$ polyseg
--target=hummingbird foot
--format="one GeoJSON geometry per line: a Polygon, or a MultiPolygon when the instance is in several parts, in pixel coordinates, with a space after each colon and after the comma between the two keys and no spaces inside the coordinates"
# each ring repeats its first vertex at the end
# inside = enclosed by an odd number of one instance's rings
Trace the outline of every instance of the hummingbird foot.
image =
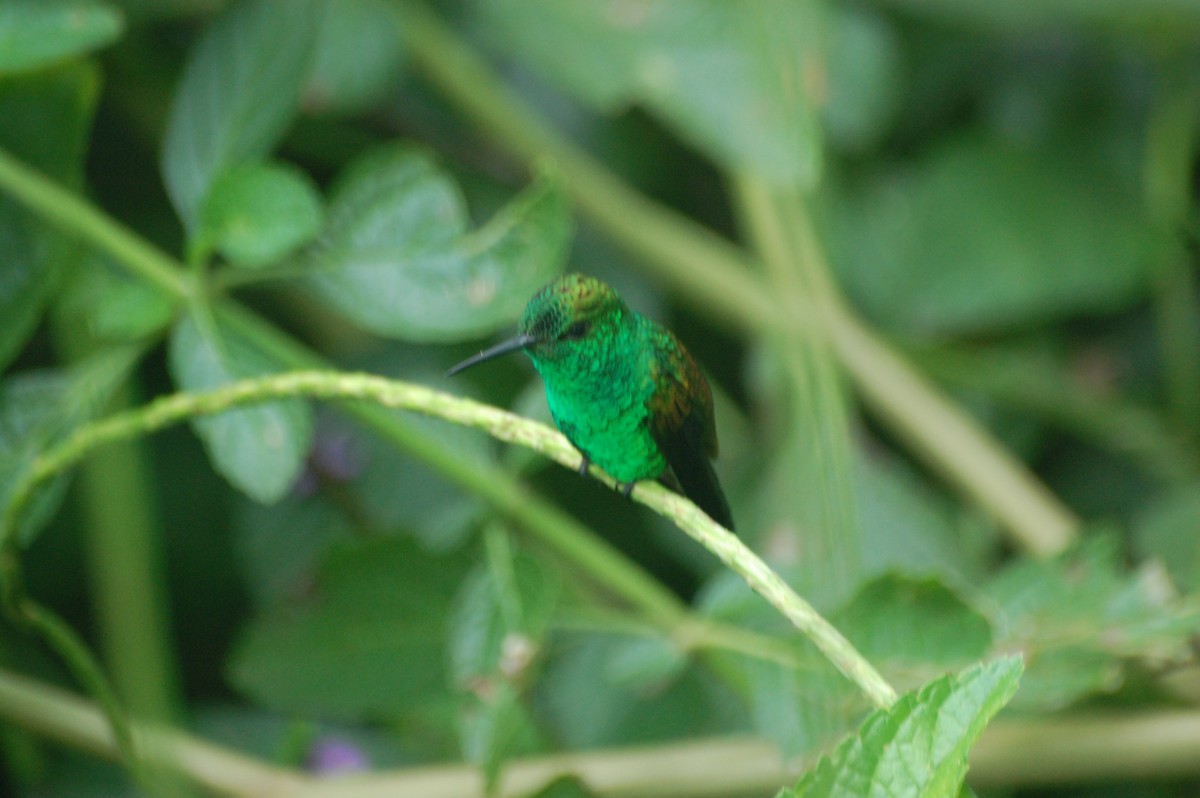
{"type": "Polygon", "coordinates": [[[578,469],[579,476],[587,476],[591,465],[591,461],[587,454],[582,454],[582,460],[578,469]]]}
{"type": "Polygon", "coordinates": [[[636,480],[623,483],[617,482],[616,487],[619,491],[626,499],[630,498],[636,482],[636,480]]]}

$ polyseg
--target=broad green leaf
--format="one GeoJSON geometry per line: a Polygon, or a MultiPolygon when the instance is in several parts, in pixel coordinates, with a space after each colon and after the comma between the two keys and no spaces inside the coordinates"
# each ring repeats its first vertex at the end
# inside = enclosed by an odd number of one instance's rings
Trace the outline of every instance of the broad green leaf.
{"type": "Polygon", "coordinates": [[[452,674],[459,687],[468,688],[482,679],[515,680],[523,678],[525,670],[541,648],[560,593],[560,583],[556,573],[543,566],[536,560],[524,554],[514,557],[499,571],[494,563],[478,568],[464,584],[456,602],[450,621],[450,657],[452,674]]]}
{"type": "Polygon", "coordinates": [[[369,110],[384,100],[399,83],[404,67],[403,37],[400,33],[399,13],[395,3],[388,0],[323,0],[319,28],[312,67],[302,94],[306,112],[358,113],[369,110]]]}
{"type": "Polygon", "coordinates": [[[984,573],[985,565],[953,503],[937,491],[897,457],[857,447],[855,468],[856,500],[863,531],[863,571],[867,576],[893,571],[934,574],[952,579],[957,584],[977,578],[984,573]]]}
{"type": "MultiPolygon", "coordinates": [[[[0,79],[0,147],[56,180],[72,186],[80,184],[83,158],[99,89],[99,71],[91,64],[69,64],[57,69],[0,79]]],[[[4,194],[0,196],[0,307],[0,372],[18,353],[35,328],[59,280],[62,269],[78,251],[79,247],[4,194]]],[[[0,18],[11,12],[0,7],[0,18]]]]}
{"type": "Polygon", "coordinates": [[[868,660],[879,667],[902,672],[941,671],[961,667],[984,656],[991,644],[992,632],[988,620],[939,580],[928,578],[924,579],[893,573],[882,576],[863,586],[849,603],[831,615],[830,620],[868,660]]]}
{"type": "Polygon", "coordinates": [[[1186,661],[1191,655],[1189,641],[1200,629],[1200,605],[1175,598],[1161,573],[1152,567],[1133,574],[1122,574],[1116,542],[1109,536],[1097,536],[1051,560],[1018,562],[999,574],[985,589],[998,608],[994,625],[998,647],[1026,652],[1028,672],[1014,703],[1024,708],[1049,709],[1061,707],[1099,690],[1111,690],[1121,683],[1123,659],[1143,656],[1158,662],[1186,661]]]}
{"type": "MultiPolygon", "coordinates": [[[[415,535],[429,551],[448,551],[460,547],[473,532],[484,504],[480,498],[449,482],[420,460],[375,436],[364,436],[362,443],[367,466],[351,488],[371,522],[382,530],[400,530],[415,535]]],[[[406,426],[466,462],[489,463],[492,439],[480,431],[396,410],[406,426]]],[[[436,377],[422,370],[415,370],[405,377],[421,384],[436,386],[445,371],[439,371],[436,377]]]]}
{"type": "Polygon", "coordinates": [[[571,225],[566,202],[554,179],[540,177],[479,229],[469,233],[464,203],[456,186],[423,153],[403,146],[391,146],[369,153],[356,161],[339,181],[329,203],[326,228],[312,254],[311,289],[357,323],[377,334],[419,341],[459,340],[486,334],[512,323],[533,293],[561,270],[567,254],[571,225]]]}
{"type": "Polygon", "coordinates": [[[510,0],[475,4],[483,31],[516,57],[533,65],[549,80],[602,111],[613,111],[631,103],[641,103],[685,139],[725,166],[752,171],[778,183],[815,183],[820,167],[820,131],[815,109],[823,88],[823,57],[819,47],[824,20],[817,3],[762,0],[753,4],[728,3],[723,0],[510,0]]]}
{"type": "Polygon", "coordinates": [[[669,684],[679,677],[689,664],[688,654],[678,645],[659,634],[654,636],[633,638],[617,643],[607,661],[601,664],[615,684],[625,685],[637,689],[653,689],[656,685],[669,684]]]}
{"type": "MultiPolygon", "coordinates": [[[[311,411],[301,399],[286,399],[231,410],[215,415],[193,419],[192,425],[203,442],[215,469],[239,489],[259,502],[272,503],[283,497],[299,474],[309,450],[312,432],[311,411]]],[[[171,338],[169,357],[171,372],[180,389],[195,392],[211,390],[239,379],[266,374],[276,370],[275,364],[249,342],[227,329],[203,327],[190,315],[176,325],[171,338]]]]}
{"type": "Polygon", "coordinates": [[[1165,565],[1173,580],[1183,591],[1194,592],[1200,590],[1200,501],[1200,486],[1193,485],[1188,488],[1176,492],[1151,504],[1139,515],[1134,525],[1134,540],[1140,557],[1156,557],[1165,565]]]}
{"type": "MultiPolygon", "coordinates": [[[[109,349],[66,369],[27,372],[5,378],[0,384],[0,507],[7,507],[16,484],[37,457],[75,431],[78,427],[99,415],[116,389],[129,374],[136,360],[136,350],[118,347],[109,349]]],[[[64,494],[68,473],[42,484],[25,506],[14,532],[22,546],[30,543],[56,509],[64,494]]],[[[4,530],[4,535],[13,534],[14,530],[4,530]]]]}
{"type": "Polygon", "coordinates": [[[310,179],[295,167],[279,163],[253,163],[232,167],[217,178],[203,204],[200,215],[200,229],[196,237],[205,245],[210,244],[233,264],[246,267],[260,267],[278,260],[312,239],[320,230],[322,218],[321,198],[310,179]]]}
{"type": "Polygon", "coordinates": [[[836,4],[831,10],[827,62],[828,84],[826,88],[827,98],[820,110],[831,146],[837,150],[855,153],[865,152],[877,144],[900,107],[903,69],[901,46],[888,18],[874,10],[860,6],[836,4]]]}
{"type": "Polygon", "coordinates": [[[110,4],[92,0],[5,0],[0,6],[0,74],[32,70],[106,46],[116,40],[123,33],[124,23],[120,10],[110,4]]]}
{"type": "Polygon", "coordinates": [[[598,664],[607,663],[619,648],[624,636],[568,633],[555,638],[560,644],[550,650],[541,675],[532,688],[544,732],[566,749],[633,745],[741,731],[747,727],[743,702],[701,668],[691,667],[670,683],[635,687],[613,678],[612,672],[598,664]]]}
{"type": "Polygon", "coordinates": [[[780,791],[781,798],[958,798],[968,767],[967,754],[990,720],[1012,698],[1023,670],[1019,657],[1010,657],[970,667],[959,674],[945,676],[901,697],[892,707],[874,712],[862,723],[857,733],[840,744],[832,754],[824,757],[793,788],[780,791]]]}
{"type": "Polygon", "coordinates": [[[198,214],[214,182],[224,171],[240,163],[257,160],[269,153],[296,113],[301,89],[307,76],[316,33],[319,8],[315,0],[237,0],[214,20],[188,57],[185,70],[172,102],[162,154],[162,168],[170,200],[190,231],[196,226],[198,214]]]}
{"type": "Polygon", "coordinates": [[[234,650],[228,668],[231,681],[240,691],[257,701],[278,710],[350,720],[385,718],[418,711],[422,704],[448,700],[445,636],[452,600],[468,570],[462,557],[430,556],[411,540],[393,539],[338,546],[331,551],[317,578],[313,597],[281,605],[254,618],[234,650]]]}
{"type": "Polygon", "coordinates": [[[1159,238],[1143,218],[1140,198],[1120,189],[1112,175],[1067,152],[1033,151],[975,138],[944,144],[909,166],[889,168],[851,192],[832,233],[835,261],[850,291],[873,316],[899,329],[928,335],[976,332],[1040,323],[1079,314],[1117,310],[1143,294],[1159,238]]]}
{"type": "Polygon", "coordinates": [[[234,542],[238,568],[250,595],[261,608],[304,594],[313,584],[321,564],[332,547],[355,540],[356,533],[360,533],[335,503],[318,496],[288,497],[272,507],[246,501],[237,516],[234,542]]]}

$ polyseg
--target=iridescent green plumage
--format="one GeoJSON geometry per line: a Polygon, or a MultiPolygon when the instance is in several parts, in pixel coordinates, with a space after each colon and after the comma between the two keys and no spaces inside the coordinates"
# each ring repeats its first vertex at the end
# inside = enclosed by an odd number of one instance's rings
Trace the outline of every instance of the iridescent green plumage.
{"type": "Polygon", "coordinates": [[[543,378],[550,410],[558,427],[583,455],[630,488],[638,480],[673,476],[684,493],[721,524],[732,529],[731,513],[708,459],[718,453],[710,387],[685,348],[670,331],[631,310],[609,286],[593,278],[569,273],[539,291],[527,304],[518,326],[519,335],[453,368],[452,373],[503,353],[524,349],[543,378]]]}

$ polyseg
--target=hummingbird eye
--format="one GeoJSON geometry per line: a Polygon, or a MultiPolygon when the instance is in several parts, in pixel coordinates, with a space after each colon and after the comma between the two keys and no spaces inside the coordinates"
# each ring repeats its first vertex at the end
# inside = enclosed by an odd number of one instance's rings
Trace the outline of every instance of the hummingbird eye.
{"type": "Polygon", "coordinates": [[[578,340],[585,336],[590,330],[591,324],[587,321],[577,321],[569,326],[560,336],[560,340],[578,340]]]}

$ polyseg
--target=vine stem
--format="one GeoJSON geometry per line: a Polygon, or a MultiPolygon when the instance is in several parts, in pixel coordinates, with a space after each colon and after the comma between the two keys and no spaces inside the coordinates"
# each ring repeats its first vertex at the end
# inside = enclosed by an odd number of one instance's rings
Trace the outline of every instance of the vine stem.
{"type": "MultiPolygon", "coordinates": [[[[362,400],[384,407],[418,412],[482,430],[502,441],[525,446],[575,471],[582,461],[579,453],[558,431],[497,408],[418,385],[366,374],[317,371],[299,371],[238,381],[209,392],[171,394],[139,408],[81,426],[61,443],[38,456],[13,489],[0,523],[0,551],[10,546],[22,509],[41,483],[77,463],[87,453],[100,445],[144,435],[199,415],[215,414],[246,404],[297,396],[323,399],[362,400]]],[[[635,500],[673,521],[679,528],[713,553],[794,624],[820,651],[877,706],[889,706],[896,698],[895,690],[846,639],[736,536],[715,523],[689,500],[653,482],[641,482],[633,492],[635,500]]],[[[615,482],[593,465],[592,473],[611,486],[615,482]]]]}
{"type": "MultiPolygon", "coordinates": [[[[1191,710],[1162,709],[1145,712],[1090,714],[1052,718],[1002,716],[991,723],[970,753],[971,780],[978,785],[1005,788],[1137,778],[1194,778],[1200,771],[1195,751],[1200,744],[1200,713],[1191,710]]],[[[500,795],[509,796],[532,794],[560,775],[572,774],[584,780],[596,796],[645,796],[669,794],[686,798],[731,794],[767,794],[795,778],[803,763],[784,760],[771,742],[750,737],[706,738],[620,750],[579,752],[516,760],[507,767],[500,795]]],[[[281,768],[172,728],[135,722],[133,732],[153,765],[174,767],[215,794],[261,798],[373,798],[377,796],[420,795],[426,798],[483,797],[482,782],[475,766],[460,764],[387,770],[337,779],[321,778],[281,768]]],[[[117,754],[111,729],[95,704],[43,682],[0,669],[0,717],[50,739],[106,757],[117,754]]]]}

